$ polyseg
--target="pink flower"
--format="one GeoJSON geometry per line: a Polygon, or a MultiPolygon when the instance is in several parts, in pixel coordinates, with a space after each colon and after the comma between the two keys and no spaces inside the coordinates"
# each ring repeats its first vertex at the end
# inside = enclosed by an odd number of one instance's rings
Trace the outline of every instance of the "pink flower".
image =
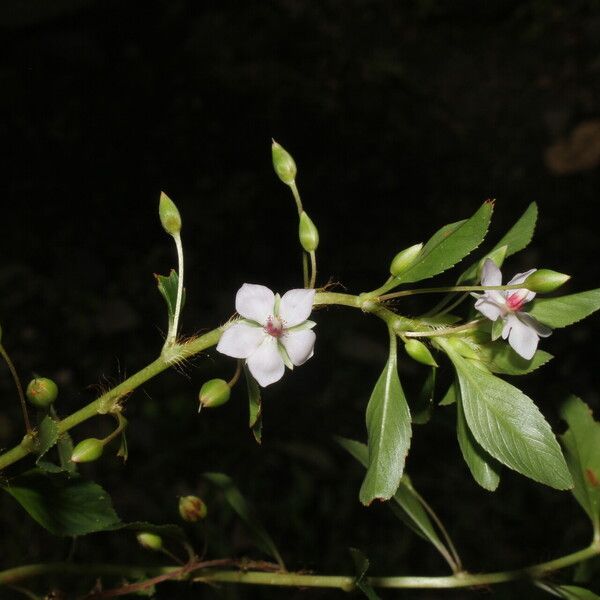
{"type": "Polygon", "coordinates": [[[217,346],[218,351],[231,357],[245,359],[249,370],[260,386],[265,387],[277,381],[283,376],[286,366],[291,369],[302,364],[312,357],[316,336],[312,329],[316,324],[308,320],[313,306],[315,289],[294,289],[287,292],[281,297],[275,294],[265,286],[245,283],[238,291],[236,297],[236,310],[243,318],[232,325],[223,333],[217,346]]]}
{"type": "MultiPolygon", "coordinates": [[[[489,290],[482,294],[472,294],[478,298],[474,307],[489,319],[495,322],[499,318],[503,320],[502,339],[508,339],[510,345],[519,355],[528,360],[532,358],[536,351],[540,337],[548,337],[551,333],[551,329],[538,321],[529,314],[521,310],[524,305],[532,300],[536,294],[527,288],[510,290],[489,290]]],[[[491,259],[486,259],[482,272],[481,285],[486,286],[502,286],[502,275],[500,270],[491,259]]],[[[523,283],[536,269],[532,269],[524,273],[517,274],[506,285],[515,285],[523,283]]]]}

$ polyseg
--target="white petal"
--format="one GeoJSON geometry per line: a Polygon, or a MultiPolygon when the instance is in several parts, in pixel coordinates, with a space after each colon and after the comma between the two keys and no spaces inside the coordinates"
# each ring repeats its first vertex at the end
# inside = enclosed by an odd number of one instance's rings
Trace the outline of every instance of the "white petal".
{"type": "Polygon", "coordinates": [[[527,313],[523,312],[518,312],[518,318],[527,325],[536,331],[537,335],[544,338],[550,336],[552,332],[552,329],[546,325],[538,321],[534,317],[527,313]]]}
{"type": "Polygon", "coordinates": [[[515,285],[523,283],[530,275],[534,273],[537,269],[531,269],[523,273],[519,273],[514,276],[507,284],[508,285],[515,285]]]}
{"type": "Polygon", "coordinates": [[[228,328],[222,335],[217,346],[217,350],[225,355],[237,358],[248,358],[261,345],[267,334],[261,327],[253,326],[243,323],[236,323],[228,328]]]}
{"type": "Polygon", "coordinates": [[[508,339],[510,346],[520,355],[527,360],[531,359],[535,353],[539,342],[539,337],[534,329],[521,321],[517,317],[512,321],[510,333],[508,339]]]}
{"type": "Polygon", "coordinates": [[[245,283],[238,291],[236,297],[236,311],[243,317],[256,322],[263,326],[266,325],[268,317],[273,316],[275,299],[274,293],[265,286],[245,283]]]}
{"type": "Polygon", "coordinates": [[[278,351],[276,338],[267,335],[266,338],[256,351],[251,354],[247,359],[247,363],[249,370],[260,386],[265,387],[277,381],[283,376],[285,369],[283,361],[278,351]]]}
{"type": "Polygon", "coordinates": [[[304,363],[313,356],[316,336],[312,330],[298,330],[291,332],[286,332],[280,339],[294,365],[298,366],[304,363]]]}
{"type": "Polygon", "coordinates": [[[496,265],[490,258],[486,258],[482,269],[481,284],[484,286],[500,286],[502,282],[502,277],[500,269],[496,265]]]}
{"type": "Polygon", "coordinates": [[[315,293],[315,289],[293,289],[285,293],[281,299],[279,311],[279,318],[283,321],[285,328],[290,328],[307,320],[312,310],[315,293]]]}
{"type": "Polygon", "coordinates": [[[475,302],[475,308],[483,314],[487,318],[495,322],[498,318],[503,316],[504,312],[503,307],[498,305],[498,303],[491,301],[485,294],[475,302]]]}

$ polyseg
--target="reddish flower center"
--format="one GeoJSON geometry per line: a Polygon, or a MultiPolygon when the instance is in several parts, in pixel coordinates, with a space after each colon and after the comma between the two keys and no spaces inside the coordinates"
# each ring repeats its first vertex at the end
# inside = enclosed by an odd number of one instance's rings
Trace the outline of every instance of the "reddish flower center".
{"type": "Polygon", "coordinates": [[[520,290],[508,295],[506,298],[506,303],[508,307],[511,311],[519,311],[525,303],[526,290],[520,290]]]}
{"type": "Polygon", "coordinates": [[[281,337],[284,329],[282,321],[278,318],[274,316],[270,316],[267,321],[267,323],[264,329],[270,335],[276,338],[281,337]]]}

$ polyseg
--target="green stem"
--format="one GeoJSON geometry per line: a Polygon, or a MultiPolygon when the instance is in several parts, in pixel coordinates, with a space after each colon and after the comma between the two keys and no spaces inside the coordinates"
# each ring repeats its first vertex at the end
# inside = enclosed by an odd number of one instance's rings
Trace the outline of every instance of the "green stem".
{"type": "Polygon", "coordinates": [[[182,243],[180,234],[178,232],[172,235],[176,245],[178,260],[178,283],[176,303],[172,325],[165,341],[165,347],[171,346],[176,343],[180,317],[183,300],[184,270],[184,260],[182,243]]]}
{"type": "Polygon", "coordinates": [[[311,271],[311,275],[310,279],[309,288],[314,289],[316,284],[317,269],[316,256],[315,250],[310,252],[311,271]]]}
{"type": "Polygon", "coordinates": [[[392,299],[420,294],[435,293],[460,292],[494,291],[492,290],[502,291],[519,289],[523,289],[523,284],[515,284],[511,285],[487,286],[455,286],[439,287],[423,288],[412,290],[405,290],[388,294],[381,295],[376,297],[378,301],[383,301],[392,299]]]}
{"type": "Polygon", "coordinates": [[[301,198],[297,187],[295,181],[292,181],[289,185],[296,203],[298,214],[298,216],[301,216],[303,209],[301,198]]]}
{"type": "Polygon", "coordinates": [[[6,363],[13,379],[18,392],[24,420],[26,432],[28,436],[32,436],[32,430],[28,414],[27,406],[19,376],[13,363],[2,344],[0,344],[0,354],[6,363]]]}
{"type": "Polygon", "coordinates": [[[303,281],[303,287],[308,289],[309,285],[309,278],[308,259],[308,255],[307,253],[303,251],[302,254],[302,259],[303,281]]]}
{"type": "MultiPolygon", "coordinates": [[[[462,572],[449,576],[395,576],[367,577],[369,585],[382,588],[446,589],[493,585],[520,580],[538,580],[554,572],[579,563],[599,555],[600,546],[595,543],[585,549],[545,562],[532,565],[519,569],[477,574],[462,572]]],[[[189,573],[189,578],[196,582],[213,583],[229,583],[293,587],[336,588],[351,592],[355,584],[355,577],[342,575],[322,575],[276,571],[238,570],[209,570],[202,568],[189,573]]],[[[0,571],[0,585],[8,585],[34,577],[52,574],[64,575],[121,576],[140,578],[151,575],[172,574],[180,569],[171,566],[145,567],[100,564],[80,565],[69,563],[49,563],[22,566],[0,571]]]]}
{"type": "Polygon", "coordinates": [[[404,333],[405,336],[410,338],[427,337],[442,337],[476,328],[481,323],[481,319],[476,319],[474,320],[459,326],[427,331],[409,331],[404,333]]]}

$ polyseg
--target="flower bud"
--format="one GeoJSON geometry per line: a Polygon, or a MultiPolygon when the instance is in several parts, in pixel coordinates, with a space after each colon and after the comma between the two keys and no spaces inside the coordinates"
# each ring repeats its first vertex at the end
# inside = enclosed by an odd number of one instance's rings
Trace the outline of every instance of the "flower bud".
{"type": "Polygon", "coordinates": [[[180,214],[174,202],[163,192],[161,192],[159,204],[159,215],[162,225],[166,232],[174,236],[180,232],[182,223],[180,214]]]}
{"type": "Polygon", "coordinates": [[[52,379],[40,377],[32,380],[29,383],[26,390],[26,394],[27,398],[31,404],[39,408],[46,408],[54,402],[58,394],[58,389],[56,384],[52,379]]]}
{"type": "Polygon", "coordinates": [[[196,522],[203,519],[207,516],[207,508],[205,503],[197,496],[190,495],[179,498],[179,512],[182,519],[188,522],[196,522]]]}
{"type": "Polygon", "coordinates": [[[221,379],[212,379],[202,385],[199,395],[199,401],[201,406],[209,408],[217,407],[225,403],[229,400],[231,391],[227,382],[221,379]]]}
{"type": "Polygon", "coordinates": [[[163,545],[162,538],[158,535],[153,533],[147,532],[139,532],[136,537],[139,544],[146,550],[159,551],[161,550],[163,545]]]}
{"type": "Polygon", "coordinates": [[[104,447],[104,445],[102,441],[96,438],[88,438],[77,444],[73,450],[71,457],[71,461],[75,463],[93,462],[102,456],[104,447]]]}
{"type": "Polygon", "coordinates": [[[315,225],[305,211],[303,211],[300,216],[299,227],[299,237],[301,245],[306,252],[312,252],[317,249],[319,242],[319,234],[315,225]]]}
{"type": "Polygon", "coordinates": [[[273,140],[272,145],[272,159],[275,172],[283,183],[290,185],[295,181],[297,170],[295,162],[291,155],[279,144],[273,140]]]}
{"type": "Polygon", "coordinates": [[[571,276],[547,269],[540,269],[531,274],[524,282],[523,286],[531,291],[541,293],[548,293],[557,289],[569,280],[571,276]]]}
{"type": "Polygon", "coordinates": [[[413,265],[420,253],[423,247],[423,243],[419,243],[407,248],[396,255],[392,261],[390,267],[390,273],[394,276],[398,276],[405,272],[409,267],[413,265]]]}
{"type": "Polygon", "coordinates": [[[425,344],[418,340],[413,338],[408,340],[405,345],[405,349],[408,355],[416,361],[429,366],[438,367],[438,366],[430,351],[425,344]]]}

